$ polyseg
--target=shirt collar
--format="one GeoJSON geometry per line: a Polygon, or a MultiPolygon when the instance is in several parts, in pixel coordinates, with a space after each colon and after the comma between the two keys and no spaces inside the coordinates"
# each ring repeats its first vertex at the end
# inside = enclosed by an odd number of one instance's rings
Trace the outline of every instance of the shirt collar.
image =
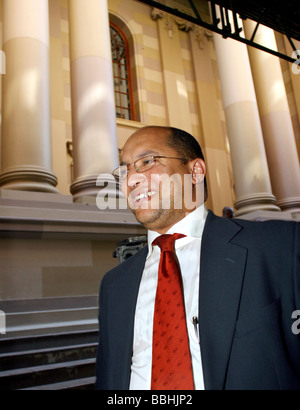
{"type": "MultiPolygon", "coordinates": [[[[203,204],[197,208],[171,227],[166,233],[169,234],[180,233],[192,238],[201,239],[203,232],[206,219],[208,212],[207,207],[203,204]]],[[[149,230],[148,233],[148,247],[149,249],[147,258],[150,256],[153,250],[152,242],[160,235],[158,232],[149,230]]]]}

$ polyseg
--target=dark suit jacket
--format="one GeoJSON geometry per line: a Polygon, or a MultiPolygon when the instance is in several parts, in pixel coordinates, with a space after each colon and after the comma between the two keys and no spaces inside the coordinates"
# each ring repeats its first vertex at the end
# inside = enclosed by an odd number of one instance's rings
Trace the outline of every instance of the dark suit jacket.
{"type": "MultiPolygon", "coordinates": [[[[203,233],[201,254],[199,312],[200,336],[200,347],[203,366],[205,389],[300,389],[300,333],[291,330],[295,321],[292,317],[293,312],[300,309],[300,223],[278,221],[252,222],[241,220],[220,218],[209,212],[203,233]]],[[[129,388],[133,339],[134,317],[138,291],[148,249],[146,247],[137,254],[108,273],[103,279],[100,290],[99,311],[100,335],[96,371],[97,379],[95,388],[105,390],[125,390],[129,388]]]]}

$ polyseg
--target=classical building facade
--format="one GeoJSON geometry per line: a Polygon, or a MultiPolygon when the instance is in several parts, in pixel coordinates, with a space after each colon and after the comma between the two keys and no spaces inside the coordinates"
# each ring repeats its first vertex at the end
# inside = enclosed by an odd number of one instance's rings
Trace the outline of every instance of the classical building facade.
{"type": "MultiPolygon", "coordinates": [[[[300,76],[289,63],[230,39],[225,39],[202,28],[133,0],[0,0],[1,41],[6,60],[5,72],[1,78],[0,246],[0,300],[56,298],[70,296],[96,295],[103,274],[119,262],[111,256],[119,240],[146,233],[124,206],[124,199],[118,195],[118,188],[108,175],[118,164],[119,151],[132,133],[145,125],[170,125],[191,132],[202,146],[208,169],[209,208],[220,216],[224,206],[235,207],[237,217],[252,219],[300,219],[300,177],[299,166],[300,144],[300,76]],[[98,209],[108,191],[117,195],[115,209],[98,209]]],[[[283,36],[261,25],[256,36],[282,51],[293,54],[283,36]]],[[[202,18],[210,19],[208,1],[202,1],[202,18]]],[[[246,34],[252,30],[252,21],[239,21],[246,34]]]]}

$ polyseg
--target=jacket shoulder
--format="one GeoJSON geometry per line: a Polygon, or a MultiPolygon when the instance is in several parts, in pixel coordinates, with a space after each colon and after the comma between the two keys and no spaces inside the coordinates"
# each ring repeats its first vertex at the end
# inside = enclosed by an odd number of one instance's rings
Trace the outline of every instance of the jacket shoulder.
{"type": "Polygon", "coordinates": [[[246,229],[245,230],[249,232],[270,232],[274,231],[291,232],[298,231],[299,233],[300,227],[300,222],[294,221],[276,220],[254,221],[238,218],[229,219],[217,216],[213,212],[209,211],[209,215],[208,213],[206,228],[218,227],[218,229],[222,229],[227,230],[232,229],[234,225],[238,231],[246,229]]]}
{"type": "Polygon", "coordinates": [[[275,251],[277,248],[280,253],[285,251],[290,252],[292,248],[297,249],[300,243],[300,223],[295,221],[272,220],[260,221],[251,221],[237,218],[231,219],[216,216],[210,211],[208,215],[203,234],[203,241],[210,244],[215,244],[217,236],[221,242],[219,243],[231,242],[247,248],[251,247],[275,251]]]}
{"type": "Polygon", "coordinates": [[[137,270],[144,266],[148,251],[148,247],[146,245],[145,247],[125,261],[112,269],[105,274],[102,280],[102,286],[108,285],[120,280],[126,280],[130,279],[130,276],[132,272],[137,270]]]}

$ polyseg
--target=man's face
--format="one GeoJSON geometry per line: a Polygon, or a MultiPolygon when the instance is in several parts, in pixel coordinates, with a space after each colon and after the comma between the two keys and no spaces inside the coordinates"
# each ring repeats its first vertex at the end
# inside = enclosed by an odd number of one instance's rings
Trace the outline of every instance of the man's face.
{"type": "MultiPolygon", "coordinates": [[[[137,173],[132,166],[127,178],[122,183],[122,190],[127,199],[129,207],[135,215],[138,221],[148,229],[157,231],[162,234],[168,231],[169,228],[184,217],[188,212],[185,207],[184,198],[184,175],[191,174],[193,168],[192,161],[185,163],[178,159],[162,158],[158,158],[154,167],[144,172],[137,173]],[[168,179],[168,177],[172,177],[172,183],[164,185],[164,180],[168,179]]],[[[172,157],[181,157],[176,150],[166,145],[168,132],[166,129],[154,129],[150,128],[138,131],[131,136],[126,143],[123,150],[122,159],[122,164],[132,164],[138,159],[147,156],[156,155],[172,157]]]]}

